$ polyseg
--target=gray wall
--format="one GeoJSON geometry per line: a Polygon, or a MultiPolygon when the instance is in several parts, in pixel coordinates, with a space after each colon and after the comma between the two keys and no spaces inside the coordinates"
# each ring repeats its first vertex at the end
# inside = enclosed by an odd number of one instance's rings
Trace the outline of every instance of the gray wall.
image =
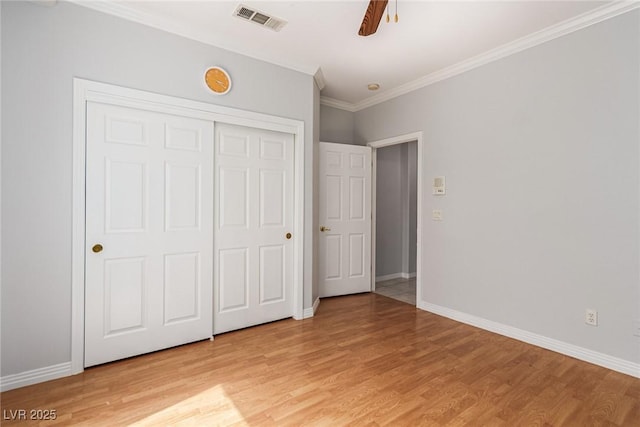
{"type": "Polygon", "coordinates": [[[402,273],[409,274],[416,272],[416,261],[417,177],[416,141],[377,149],[376,196],[376,277],[402,273]]]}
{"type": "Polygon", "coordinates": [[[354,144],[354,113],[321,104],[320,109],[320,141],[349,144],[354,144]]]}
{"type": "Polygon", "coordinates": [[[402,272],[403,215],[402,196],[401,189],[403,185],[402,168],[402,153],[401,144],[377,149],[376,192],[376,275],[378,277],[402,272]]]}
{"type": "Polygon", "coordinates": [[[640,11],[633,11],[355,113],[356,141],[371,141],[423,130],[425,154],[421,160],[425,182],[422,207],[425,214],[422,248],[422,297],[424,301],[637,363],[640,359],[640,340],[632,335],[633,319],[640,319],[639,258],[639,117],[640,11]],[[446,175],[447,196],[434,197],[429,193],[431,178],[446,175]],[[599,327],[584,324],[586,307],[599,310],[599,327]],[[429,219],[433,208],[443,209],[443,222],[435,222],[429,219]]]}
{"type": "Polygon", "coordinates": [[[305,230],[304,303],[309,308],[312,300],[312,245],[313,143],[317,95],[313,77],[269,64],[64,2],[50,8],[23,2],[2,2],[1,24],[2,62],[2,228],[1,375],[5,376],[70,361],[71,308],[72,112],[72,77],[79,77],[159,93],[302,120],[305,124],[305,195],[305,230]],[[219,64],[230,72],[235,82],[229,95],[217,97],[203,89],[202,74],[207,66],[219,64]]]}

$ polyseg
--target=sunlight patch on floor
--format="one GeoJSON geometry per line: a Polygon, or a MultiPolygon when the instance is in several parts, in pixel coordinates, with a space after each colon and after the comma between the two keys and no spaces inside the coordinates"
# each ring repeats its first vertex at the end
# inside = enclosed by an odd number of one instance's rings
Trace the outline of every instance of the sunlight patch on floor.
{"type": "Polygon", "coordinates": [[[222,385],[217,385],[198,394],[181,401],[134,423],[129,425],[136,426],[181,425],[219,425],[224,426],[232,424],[239,426],[248,426],[243,416],[226,393],[222,385]]]}

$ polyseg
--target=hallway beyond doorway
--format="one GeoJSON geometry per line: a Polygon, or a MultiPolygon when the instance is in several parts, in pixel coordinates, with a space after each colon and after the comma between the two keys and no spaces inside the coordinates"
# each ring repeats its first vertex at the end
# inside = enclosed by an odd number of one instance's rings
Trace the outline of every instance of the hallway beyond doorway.
{"type": "Polygon", "coordinates": [[[399,278],[383,281],[376,283],[376,288],[375,293],[385,296],[416,306],[416,277],[408,279],[399,278]]]}

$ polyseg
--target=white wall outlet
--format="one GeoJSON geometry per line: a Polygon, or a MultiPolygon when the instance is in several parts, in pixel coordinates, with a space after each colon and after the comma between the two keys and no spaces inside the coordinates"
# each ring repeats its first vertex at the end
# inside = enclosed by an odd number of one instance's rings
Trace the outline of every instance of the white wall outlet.
{"type": "Polygon", "coordinates": [[[436,209],[435,208],[432,212],[432,219],[435,221],[442,221],[443,217],[443,213],[442,210],[436,209]]]}
{"type": "Polygon", "coordinates": [[[596,310],[592,309],[586,309],[585,316],[585,323],[592,326],[597,326],[598,324],[598,313],[596,310]]]}

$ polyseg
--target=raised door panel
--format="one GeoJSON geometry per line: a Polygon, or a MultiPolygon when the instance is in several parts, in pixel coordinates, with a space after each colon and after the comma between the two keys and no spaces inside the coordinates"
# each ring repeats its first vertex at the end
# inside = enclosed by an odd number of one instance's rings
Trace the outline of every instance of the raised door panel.
{"type": "Polygon", "coordinates": [[[285,188],[285,173],[281,170],[260,170],[260,185],[259,200],[260,220],[259,227],[283,227],[285,224],[285,203],[286,199],[285,188]]]}
{"type": "Polygon", "coordinates": [[[167,123],[165,126],[165,147],[174,150],[201,152],[202,144],[202,133],[196,122],[191,128],[185,124],[171,123],[167,123]]]}
{"type": "Polygon", "coordinates": [[[175,254],[165,255],[164,260],[164,323],[167,324],[198,318],[200,307],[200,291],[202,284],[201,282],[200,253],[183,253],[181,254],[175,254]]]}
{"type": "Polygon", "coordinates": [[[247,158],[249,157],[249,136],[222,132],[224,133],[219,133],[218,150],[219,155],[236,157],[247,158]]]}
{"type": "Polygon", "coordinates": [[[146,223],[148,208],[148,198],[147,189],[148,185],[147,162],[122,161],[106,158],[105,173],[105,199],[104,203],[105,209],[105,229],[106,233],[141,232],[146,230],[146,223]]]}
{"type": "Polygon", "coordinates": [[[105,142],[109,143],[133,145],[144,146],[148,145],[148,122],[141,117],[137,119],[130,115],[126,116],[125,115],[119,116],[115,115],[109,111],[105,116],[105,142]]]}
{"type": "Polygon", "coordinates": [[[364,277],[365,273],[365,253],[366,249],[365,244],[365,236],[363,233],[349,234],[349,278],[364,277]]]}
{"type": "Polygon", "coordinates": [[[249,219],[249,182],[248,169],[231,168],[221,167],[219,171],[219,228],[222,229],[232,227],[238,227],[247,228],[249,219]]]}
{"type": "Polygon", "coordinates": [[[362,177],[354,177],[352,175],[349,179],[349,220],[365,221],[365,179],[362,177]]]}
{"type": "Polygon", "coordinates": [[[286,160],[286,140],[284,139],[267,138],[261,137],[259,140],[259,145],[260,159],[275,160],[286,160]]]}
{"type": "Polygon", "coordinates": [[[343,258],[342,253],[342,235],[326,235],[325,254],[326,261],[325,266],[325,277],[327,280],[338,279],[342,278],[342,262],[343,258]]]}
{"type": "Polygon", "coordinates": [[[325,186],[326,190],[324,200],[326,216],[326,220],[336,221],[340,221],[342,218],[342,177],[334,175],[327,175],[325,178],[325,186]]]}
{"type": "Polygon", "coordinates": [[[260,275],[259,279],[260,283],[260,304],[279,302],[284,301],[286,296],[285,284],[286,280],[285,276],[285,272],[287,268],[285,254],[285,249],[284,245],[276,245],[274,246],[262,246],[259,248],[260,260],[260,275]]]}
{"type": "Polygon", "coordinates": [[[228,249],[220,251],[219,262],[218,266],[219,270],[219,292],[218,296],[220,305],[219,312],[222,312],[241,309],[246,309],[249,305],[249,259],[248,248],[241,248],[237,249],[228,249]]]}
{"type": "Polygon", "coordinates": [[[368,157],[364,154],[358,153],[350,153],[349,155],[350,163],[350,167],[352,171],[359,170],[363,172],[365,171],[366,157],[368,157]]]}
{"type": "Polygon", "coordinates": [[[199,164],[178,164],[167,162],[165,169],[165,210],[166,230],[192,230],[196,231],[200,229],[201,203],[201,173],[199,164]]]}
{"type": "Polygon", "coordinates": [[[104,266],[104,314],[105,318],[104,335],[106,337],[116,334],[121,334],[138,330],[146,327],[146,294],[147,273],[144,257],[127,258],[106,260],[104,266]]]}
{"type": "Polygon", "coordinates": [[[340,169],[342,166],[342,153],[335,151],[326,151],[324,157],[325,167],[328,172],[335,169],[340,169]]]}

